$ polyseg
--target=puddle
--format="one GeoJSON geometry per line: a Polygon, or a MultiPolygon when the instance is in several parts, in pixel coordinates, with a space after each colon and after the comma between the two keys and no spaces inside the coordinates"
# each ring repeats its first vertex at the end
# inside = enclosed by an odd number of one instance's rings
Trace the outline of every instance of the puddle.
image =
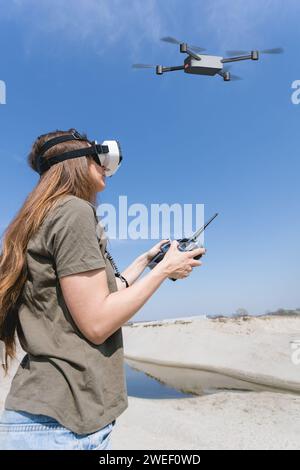
{"type": "Polygon", "coordinates": [[[287,391],[238,379],[218,373],[180,367],[173,367],[134,360],[125,358],[125,363],[127,379],[128,394],[133,396],[149,398],[171,398],[210,394],[225,390],[238,391],[268,391],[293,393],[287,391]]]}
{"type": "Polygon", "coordinates": [[[129,366],[125,360],[125,369],[128,395],[141,398],[156,398],[160,399],[167,398],[184,398],[194,396],[190,394],[184,393],[173,388],[149,376],[143,372],[129,366]]]}

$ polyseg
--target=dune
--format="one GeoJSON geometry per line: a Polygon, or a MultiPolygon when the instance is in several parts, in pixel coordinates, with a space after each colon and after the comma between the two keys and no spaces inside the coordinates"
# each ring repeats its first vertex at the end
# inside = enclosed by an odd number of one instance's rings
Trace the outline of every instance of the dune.
{"type": "Polygon", "coordinates": [[[202,394],[212,390],[228,388],[229,389],[283,391],[293,393],[300,393],[300,365],[296,366],[292,360],[292,344],[300,338],[300,317],[284,317],[267,316],[263,317],[221,318],[209,318],[177,319],[169,321],[140,322],[123,327],[125,357],[128,364],[182,391],[202,394]]]}

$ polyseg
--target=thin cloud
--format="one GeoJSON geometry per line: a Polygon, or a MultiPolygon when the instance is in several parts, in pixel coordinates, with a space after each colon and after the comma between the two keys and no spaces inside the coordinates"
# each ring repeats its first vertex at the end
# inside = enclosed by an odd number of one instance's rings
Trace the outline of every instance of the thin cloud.
{"type": "MultiPolygon", "coordinates": [[[[210,0],[206,2],[199,0],[188,0],[184,2],[179,0],[8,0],[0,0],[1,21],[10,21],[25,28],[24,41],[25,50],[29,53],[39,45],[39,37],[49,36],[53,39],[61,42],[62,46],[86,44],[101,56],[113,49],[119,47],[125,48],[127,57],[139,57],[145,46],[147,46],[147,57],[154,55],[159,47],[158,39],[162,36],[171,35],[192,43],[197,43],[197,37],[207,49],[215,47],[222,48],[272,47],[263,43],[265,33],[271,30],[274,22],[284,21],[287,17],[295,17],[300,8],[299,0],[289,0],[285,3],[280,0],[210,0]]],[[[58,54],[60,49],[54,51],[58,54]]]]}
{"type": "Polygon", "coordinates": [[[27,40],[30,35],[30,46],[33,46],[36,35],[62,35],[65,40],[75,43],[86,43],[96,48],[99,54],[105,53],[106,48],[124,42],[130,45],[133,50],[137,50],[141,42],[145,40],[152,41],[165,32],[166,25],[161,14],[162,9],[158,0],[76,0],[71,1],[63,0],[15,0],[8,2],[4,0],[0,0],[0,5],[2,20],[21,21],[26,27],[27,40]]]}
{"type": "MultiPolygon", "coordinates": [[[[250,47],[253,48],[262,47],[257,43],[262,42],[264,33],[272,27],[272,22],[278,17],[277,12],[281,15],[288,11],[290,15],[291,4],[288,8],[284,7],[282,0],[215,0],[209,3],[207,10],[207,20],[210,25],[214,25],[214,29],[217,41],[225,47],[235,44],[237,49],[250,47]],[[265,28],[261,28],[264,24],[265,28]]],[[[289,0],[293,5],[297,6],[297,0],[289,0]]]]}

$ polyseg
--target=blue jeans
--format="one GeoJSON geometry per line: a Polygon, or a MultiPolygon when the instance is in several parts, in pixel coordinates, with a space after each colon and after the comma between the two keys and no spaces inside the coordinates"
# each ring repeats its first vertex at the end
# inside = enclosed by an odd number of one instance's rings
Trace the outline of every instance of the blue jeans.
{"type": "Polygon", "coordinates": [[[5,409],[0,418],[0,450],[111,450],[110,435],[116,421],[114,420],[106,426],[91,434],[77,434],[64,427],[54,419],[48,416],[28,413],[23,411],[15,411],[5,409]]]}

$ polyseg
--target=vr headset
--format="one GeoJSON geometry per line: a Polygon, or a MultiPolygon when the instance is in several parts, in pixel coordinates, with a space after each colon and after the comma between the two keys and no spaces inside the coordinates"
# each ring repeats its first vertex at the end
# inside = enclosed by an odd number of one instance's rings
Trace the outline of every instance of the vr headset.
{"type": "Polygon", "coordinates": [[[37,171],[41,175],[53,165],[68,159],[86,156],[91,156],[97,164],[104,167],[106,176],[111,176],[116,172],[120,165],[123,158],[120,145],[117,140],[109,140],[105,141],[101,144],[98,144],[97,141],[90,141],[75,130],[72,134],[67,134],[48,140],[42,147],[39,154],[36,159],[37,171]],[[44,157],[44,153],[49,149],[57,144],[73,140],[78,140],[87,142],[92,146],[73,150],[52,157],[48,159],[44,157]]]}

